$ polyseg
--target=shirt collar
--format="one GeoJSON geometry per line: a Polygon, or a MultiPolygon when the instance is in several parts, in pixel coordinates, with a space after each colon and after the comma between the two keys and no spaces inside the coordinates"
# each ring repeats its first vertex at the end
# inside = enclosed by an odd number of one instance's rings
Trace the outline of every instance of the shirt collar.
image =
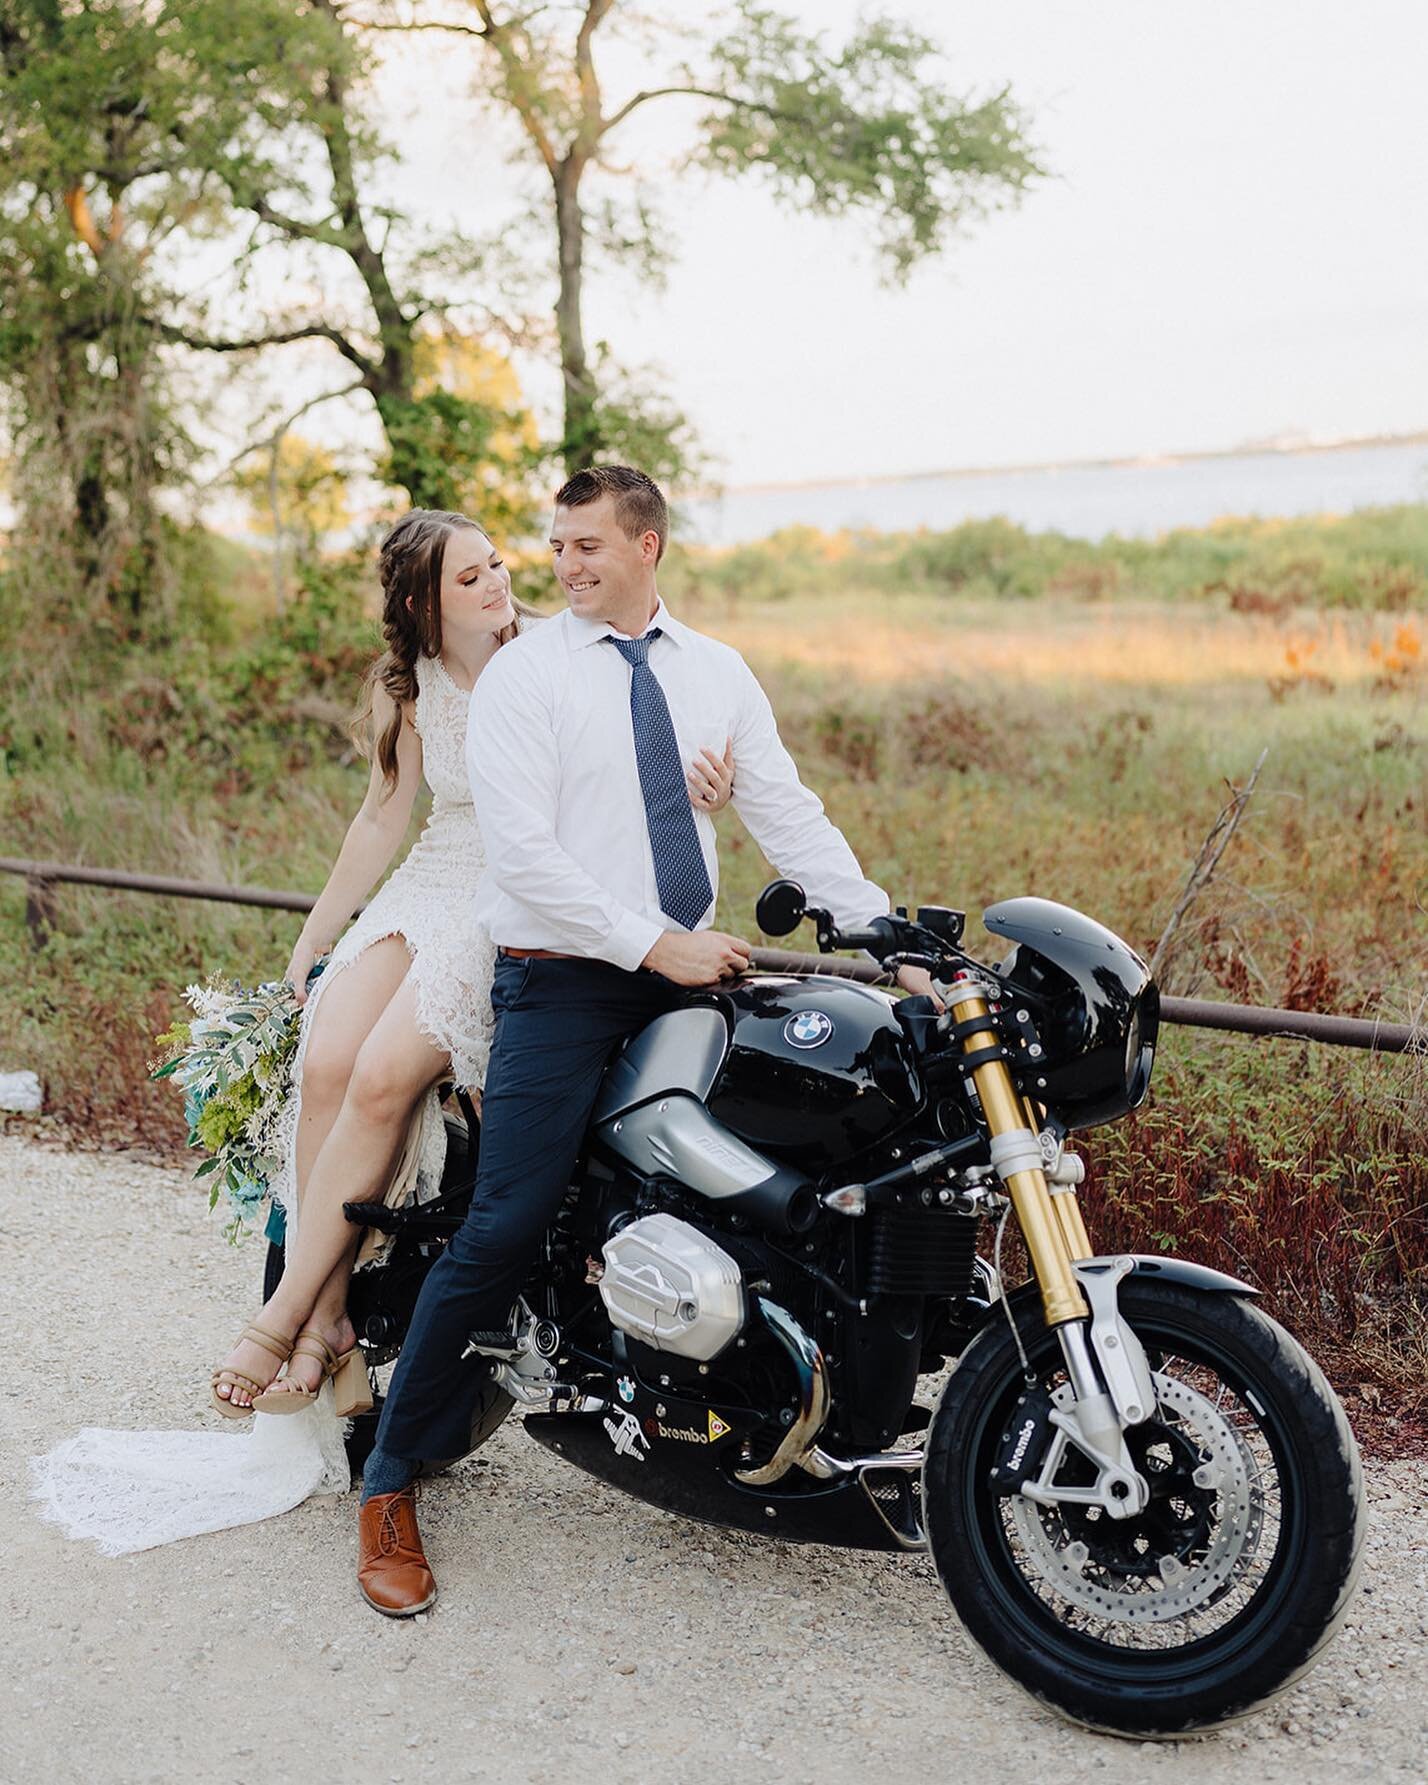
{"type": "MultiPolygon", "coordinates": [[[[590,620],[579,617],[567,610],[573,648],[582,649],[609,637],[624,637],[606,622],[590,620]]],[[[660,599],[645,632],[659,627],[661,634],[676,643],[683,643],[685,629],[681,622],[674,619],[660,599]]]]}

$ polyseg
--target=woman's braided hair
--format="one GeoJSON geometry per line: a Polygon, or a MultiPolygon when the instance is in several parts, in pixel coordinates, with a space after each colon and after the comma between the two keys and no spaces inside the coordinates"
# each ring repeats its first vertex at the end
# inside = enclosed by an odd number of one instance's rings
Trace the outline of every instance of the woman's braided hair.
{"type": "MultiPolygon", "coordinates": [[[[383,777],[385,799],[397,783],[397,749],[402,726],[418,695],[417,660],[439,656],[442,640],[440,599],[446,546],[451,534],[461,527],[484,531],[474,519],[456,512],[415,509],[404,516],[381,542],[378,565],[383,597],[381,625],[386,649],[369,670],[351,732],[362,754],[375,758],[383,777]],[[393,715],[379,736],[373,736],[373,693],[379,683],[392,700],[393,715]]],[[[496,635],[498,646],[517,636],[522,605],[516,602],[517,620],[496,635]]]]}

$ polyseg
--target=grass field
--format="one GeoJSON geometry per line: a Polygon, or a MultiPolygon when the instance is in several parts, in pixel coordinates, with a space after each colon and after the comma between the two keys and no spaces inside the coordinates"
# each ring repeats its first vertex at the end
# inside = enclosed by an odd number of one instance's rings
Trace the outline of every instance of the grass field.
{"type": "MultiPolygon", "coordinates": [[[[1267,572],[1239,575],[1219,545],[1209,581],[1181,591],[1181,558],[1210,548],[1178,546],[1173,574],[1047,571],[1039,595],[978,570],[949,589],[917,576],[888,587],[887,553],[807,558],[806,588],[786,587],[788,548],[771,547],[779,584],[756,599],[722,561],[671,574],[683,615],[741,648],[770,690],[788,745],[873,874],[900,903],[942,902],[968,909],[970,946],[995,953],[975,917],[992,900],[1030,891],[1084,909],[1148,952],[1156,943],[1195,851],[1228,795],[1268,750],[1255,798],[1216,880],[1191,909],[1165,979],[1171,992],[1418,1021],[1428,986],[1428,690],[1420,611],[1396,595],[1414,564],[1360,541],[1333,561],[1365,560],[1384,600],[1295,602],[1267,572]]],[[[1091,1230],[1104,1246],[1182,1249],[1265,1284],[1275,1309],[1337,1362],[1340,1381],[1366,1397],[1423,1407],[1428,1366],[1428,1098],[1423,1061],[1167,1029],[1150,1102],[1135,1120],[1087,1136],[1091,1230]]],[[[276,628],[248,619],[206,640],[112,654],[99,668],[73,649],[37,654],[12,635],[0,800],[6,852],[317,890],[364,782],[339,726],[367,648],[362,624],[317,600],[276,628]]],[[[0,1069],[36,1068],[64,1128],[104,1141],[172,1146],[181,1132],[171,1092],[145,1082],[144,1064],[185,983],[218,967],[252,979],[281,971],[298,920],[72,888],[58,894],[60,923],[42,955],[28,948],[20,884],[0,880],[0,1069]]],[[[721,819],[721,925],[748,934],[765,865],[731,813],[721,819]]]]}

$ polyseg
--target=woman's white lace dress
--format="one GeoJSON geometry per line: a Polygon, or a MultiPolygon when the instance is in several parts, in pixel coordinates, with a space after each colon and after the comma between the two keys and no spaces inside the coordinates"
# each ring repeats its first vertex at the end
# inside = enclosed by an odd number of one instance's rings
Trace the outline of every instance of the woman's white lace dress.
{"type": "MultiPolygon", "coordinates": [[[[309,997],[293,1071],[294,1087],[278,1131],[283,1165],[271,1189],[292,1222],[295,1218],[295,1143],[300,1114],[302,1068],[310,1026],[324,994],[339,972],[375,942],[391,936],[402,936],[412,957],[408,976],[416,991],[419,1028],[452,1059],[452,1075],[458,1087],[477,1088],[483,1084],[491,1040],[494,946],[471,915],[485,860],[465,766],[465,737],[470,695],[455,683],[439,657],[417,662],[418,694],[413,718],[423,746],[423,772],[434,797],[429,819],[410,852],[363,913],[341,937],[309,997]]],[[[445,1128],[434,1089],[423,1107],[417,1152],[415,1200],[426,1200],[438,1191],[445,1159],[445,1128]]]]}
{"type": "MultiPolygon", "coordinates": [[[[469,694],[455,683],[438,657],[418,660],[414,723],[423,743],[423,772],[434,796],[430,816],[413,848],[357,921],[343,934],[305,1005],[291,1095],[280,1125],[282,1166],[271,1188],[295,1230],[294,1151],[300,1112],[302,1059],[324,995],[341,971],[377,940],[400,935],[412,957],[408,975],[416,990],[419,1027],[452,1061],[452,1077],[463,1088],[481,1087],[491,1046],[493,945],[471,915],[485,860],[464,764],[469,694]]],[[[329,1385],[309,1409],[281,1418],[256,1415],[249,1430],[123,1432],[86,1428],[32,1463],[33,1493],[42,1516],[113,1556],[274,1516],[316,1493],[342,1493],[351,1485],[341,1429],[329,1385]]],[[[445,1156],[445,1126],[434,1090],[423,1103],[408,1152],[408,1192],[423,1201],[439,1189],[445,1156]]]]}

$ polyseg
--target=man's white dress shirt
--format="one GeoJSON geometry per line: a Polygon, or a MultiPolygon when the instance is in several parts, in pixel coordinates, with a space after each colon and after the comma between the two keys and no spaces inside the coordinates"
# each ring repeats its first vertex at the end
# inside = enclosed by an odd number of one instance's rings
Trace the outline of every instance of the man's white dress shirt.
{"type": "MultiPolygon", "coordinates": [[[[597,958],[634,971],[664,931],[682,928],[661,911],[630,718],[630,667],[618,651],[600,640],[618,635],[608,624],[581,619],[566,609],[498,650],[479,678],[470,704],[466,759],[488,866],[477,896],[477,913],[496,944],[597,958]]],[[[720,756],[732,736],[735,771],[732,804],[775,868],[803,883],[812,905],[828,908],[841,927],[860,927],[889,910],[887,894],[866,879],[845,839],[826,817],[822,804],[800,781],[760,684],[735,650],[678,622],[660,604],[647,629],[660,628],[648,661],[663,688],[684,763],[688,766],[706,745],[720,756]]],[[[718,887],[715,827],[710,816],[691,807],[714,894],[718,887]]],[[[709,926],[713,901],[696,928],[709,926]]]]}

